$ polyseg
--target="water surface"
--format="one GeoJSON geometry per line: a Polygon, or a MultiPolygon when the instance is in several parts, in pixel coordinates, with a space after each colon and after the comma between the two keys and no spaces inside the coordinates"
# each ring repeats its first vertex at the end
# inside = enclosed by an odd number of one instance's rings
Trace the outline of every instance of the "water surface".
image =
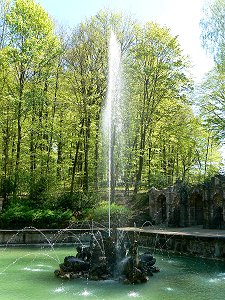
{"type": "Polygon", "coordinates": [[[76,280],[65,280],[54,277],[54,270],[58,268],[59,260],[61,263],[66,255],[75,255],[75,247],[64,247],[62,248],[1,248],[0,251],[0,299],[8,300],[21,299],[43,300],[60,299],[79,299],[118,300],[127,299],[160,300],[164,299],[169,300],[225,300],[225,264],[224,262],[195,258],[177,256],[166,253],[162,254],[154,254],[157,260],[156,265],[162,269],[160,273],[155,274],[150,279],[148,283],[136,285],[126,285],[112,280],[97,282],[90,281],[82,279],[76,280]]]}

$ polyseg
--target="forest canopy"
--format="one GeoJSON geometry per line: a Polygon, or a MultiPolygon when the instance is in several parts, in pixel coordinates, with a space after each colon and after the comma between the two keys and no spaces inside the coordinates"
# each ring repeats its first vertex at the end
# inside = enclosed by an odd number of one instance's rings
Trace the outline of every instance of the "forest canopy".
{"type": "MultiPolygon", "coordinates": [[[[123,83],[124,115],[123,150],[115,145],[114,158],[115,162],[114,178],[116,185],[127,191],[132,190],[135,195],[141,188],[145,190],[153,186],[159,188],[174,184],[178,180],[192,184],[203,181],[218,172],[221,166],[221,158],[218,150],[224,135],[224,60],[222,54],[224,50],[224,34],[219,40],[213,22],[214,14],[209,18],[210,22],[202,21],[203,26],[208,30],[208,35],[203,34],[204,44],[208,49],[213,42],[218,41],[217,50],[214,54],[219,67],[207,79],[202,88],[200,99],[193,94],[194,84],[190,75],[190,63],[184,55],[177,38],[171,34],[170,29],[150,21],[143,25],[130,18],[114,12],[100,11],[94,16],[82,22],[72,29],[67,31],[57,28],[45,10],[33,0],[0,0],[0,105],[1,109],[0,128],[0,173],[1,193],[4,200],[4,207],[8,205],[10,197],[26,196],[38,205],[47,205],[49,199],[55,199],[63,193],[75,194],[84,199],[81,210],[90,205],[89,200],[83,197],[97,191],[105,190],[107,180],[102,146],[101,115],[107,91],[108,49],[110,31],[113,29],[121,45],[123,65],[123,83]],[[194,114],[192,106],[201,103],[202,114],[194,114]],[[207,42],[211,32],[216,38],[207,42]]],[[[219,4],[225,9],[223,1],[214,1],[219,4]]],[[[64,208],[75,209],[72,204],[64,208]]],[[[61,207],[64,200],[60,198],[61,207]]]]}

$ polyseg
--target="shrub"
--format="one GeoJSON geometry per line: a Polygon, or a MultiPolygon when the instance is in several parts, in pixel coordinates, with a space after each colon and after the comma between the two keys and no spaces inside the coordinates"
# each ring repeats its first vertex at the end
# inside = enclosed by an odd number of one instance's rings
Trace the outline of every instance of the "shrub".
{"type": "Polygon", "coordinates": [[[30,188],[30,192],[29,197],[32,202],[33,200],[33,204],[36,206],[40,205],[41,204],[47,199],[48,195],[48,182],[47,178],[43,177],[41,177],[37,182],[33,182],[33,183],[30,188]]]}
{"type": "MultiPolygon", "coordinates": [[[[129,224],[129,220],[131,219],[132,215],[131,211],[127,207],[120,205],[115,204],[117,203],[112,203],[110,207],[110,217],[112,226],[119,227],[124,226],[129,224]]],[[[89,217],[93,219],[93,221],[97,222],[104,225],[108,223],[108,215],[109,209],[108,202],[106,201],[102,201],[97,207],[92,210],[89,217]]]]}
{"type": "Polygon", "coordinates": [[[1,228],[8,228],[12,229],[23,228],[32,224],[32,212],[29,208],[22,206],[19,205],[15,205],[10,207],[9,208],[1,213],[0,222],[1,228]]]}
{"type": "Polygon", "coordinates": [[[76,215],[80,215],[80,217],[84,216],[87,212],[90,209],[94,207],[98,200],[98,196],[95,195],[97,194],[90,193],[86,194],[80,191],[77,191],[72,194],[68,192],[61,194],[56,200],[54,204],[54,207],[62,210],[72,210],[76,215]]]}
{"type": "Polygon", "coordinates": [[[73,214],[71,210],[53,209],[46,207],[42,206],[41,208],[37,208],[34,206],[32,206],[32,201],[28,199],[12,199],[10,202],[10,206],[6,209],[1,212],[0,217],[0,228],[16,229],[20,229],[26,227],[32,226],[38,228],[64,228],[68,226],[71,221],[73,214]]]}
{"type": "Polygon", "coordinates": [[[7,178],[1,180],[0,190],[0,194],[5,195],[3,196],[8,196],[10,194],[15,191],[14,184],[12,180],[13,179],[7,178]]]}
{"type": "Polygon", "coordinates": [[[32,217],[32,224],[34,227],[41,228],[64,228],[68,226],[72,217],[72,211],[68,210],[64,211],[60,210],[40,209],[35,209],[37,210],[33,210],[32,217]]]}

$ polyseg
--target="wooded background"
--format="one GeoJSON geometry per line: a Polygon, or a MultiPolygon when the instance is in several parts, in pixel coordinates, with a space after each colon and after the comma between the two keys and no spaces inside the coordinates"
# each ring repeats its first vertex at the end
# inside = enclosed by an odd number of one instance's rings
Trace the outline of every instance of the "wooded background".
{"type": "Polygon", "coordinates": [[[34,198],[44,190],[52,195],[65,191],[72,193],[79,191],[86,193],[106,188],[107,176],[101,128],[101,115],[107,92],[108,48],[110,30],[114,30],[121,45],[123,63],[122,90],[123,124],[122,145],[115,142],[114,157],[114,174],[115,184],[126,190],[131,190],[135,193],[141,189],[147,189],[153,186],[160,188],[170,185],[179,180],[191,183],[200,182],[218,172],[221,166],[221,157],[218,150],[224,137],[224,56],[225,6],[224,1],[215,1],[205,9],[205,17],[201,20],[203,46],[214,55],[216,66],[206,77],[202,84],[196,87],[190,75],[190,63],[183,53],[177,37],[171,35],[170,29],[152,22],[141,25],[131,18],[113,12],[103,11],[79,24],[72,30],[57,27],[41,6],[32,0],[18,0],[14,1],[0,0],[0,105],[1,109],[0,122],[0,175],[2,196],[6,199],[10,195],[29,195],[34,198]]]}

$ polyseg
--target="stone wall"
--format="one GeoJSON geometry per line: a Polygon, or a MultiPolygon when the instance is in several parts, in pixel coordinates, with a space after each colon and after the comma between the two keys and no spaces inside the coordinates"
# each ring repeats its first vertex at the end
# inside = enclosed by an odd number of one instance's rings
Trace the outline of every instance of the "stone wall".
{"type": "MultiPolygon", "coordinates": [[[[138,236],[138,244],[152,249],[152,251],[156,250],[163,251],[178,253],[183,255],[187,255],[203,257],[207,258],[216,259],[214,258],[225,260],[225,237],[207,236],[200,236],[202,237],[192,235],[172,234],[165,234],[164,232],[160,233],[144,232],[140,232],[138,236]]],[[[131,240],[134,233],[129,233],[131,240]]]]}
{"type": "MultiPolygon", "coordinates": [[[[181,254],[185,254],[205,257],[208,258],[216,258],[225,260],[225,237],[221,235],[219,236],[197,236],[184,234],[166,233],[164,231],[160,232],[151,232],[141,231],[135,234],[133,230],[126,231],[126,227],[123,230],[127,235],[128,240],[130,241],[137,237],[139,246],[145,246],[154,249],[166,251],[172,251],[181,254]]],[[[90,242],[90,230],[74,229],[56,230],[58,229],[47,230],[29,229],[23,230],[0,230],[0,246],[21,245],[21,246],[38,245],[43,245],[51,247],[57,244],[74,244],[90,242]]],[[[97,228],[94,232],[99,230],[97,228]]]]}
{"type": "Polygon", "coordinates": [[[167,226],[178,226],[182,227],[199,225],[203,225],[204,228],[225,228],[225,176],[219,175],[214,177],[209,181],[202,184],[190,187],[179,182],[173,186],[160,190],[153,188],[149,191],[149,214],[150,218],[154,224],[163,224],[167,226]]]}
{"type": "Polygon", "coordinates": [[[43,244],[51,246],[51,245],[63,243],[64,244],[77,243],[84,242],[88,242],[90,238],[90,230],[84,229],[85,230],[79,229],[65,229],[61,230],[57,229],[41,229],[43,230],[35,229],[24,229],[22,230],[0,230],[0,245],[28,245],[43,244]]]}

